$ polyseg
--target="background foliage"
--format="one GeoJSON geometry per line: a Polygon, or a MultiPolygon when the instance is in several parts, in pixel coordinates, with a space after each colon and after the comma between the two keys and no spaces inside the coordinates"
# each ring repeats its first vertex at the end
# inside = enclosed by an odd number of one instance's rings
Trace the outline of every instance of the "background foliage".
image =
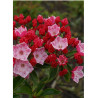
{"type": "MultiPolygon", "coordinates": [[[[84,36],[84,32],[83,34],[84,30],[84,2],[82,1],[68,1],[70,2],[66,1],[14,1],[13,4],[13,15],[18,15],[22,12],[25,17],[28,15],[31,15],[32,19],[37,17],[40,14],[44,16],[42,17],[46,17],[54,15],[55,16],[60,16],[61,18],[62,19],[66,17],[67,17],[69,21],[69,25],[70,25],[73,37],[78,37],[83,43],[84,36]]],[[[63,93],[60,94],[56,96],[51,96],[51,95],[43,97],[41,98],[83,98],[83,90],[84,92],[83,83],[83,79],[80,80],[79,84],[74,83],[73,81],[67,82],[61,78],[57,81],[55,88],[58,89],[62,90],[63,93]]],[[[36,69],[38,73],[40,78],[43,78],[43,74],[44,76],[44,77],[48,75],[49,74],[47,70],[45,68],[40,71],[37,69],[36,69]]],[[[53,80],[45,86],[45,88],[49,87],[50,89],[52,85],[55,80],[53,80]]],[[[28,98],[28,96],[26,95],[22,95],[23,98],[28,98]]],[[[20,98],[16,96],[15,98],[20,98]]],[[[32,26],[31,23],[30,26],[32,26]]],[[[19,90],[18,91],[19,93],[19,90]]]]}

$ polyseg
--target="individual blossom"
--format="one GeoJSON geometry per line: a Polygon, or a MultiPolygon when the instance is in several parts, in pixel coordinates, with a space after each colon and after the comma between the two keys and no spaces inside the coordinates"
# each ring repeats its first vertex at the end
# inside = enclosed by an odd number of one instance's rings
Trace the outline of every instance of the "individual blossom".
{"type": "Polygon", "coordinates": [[[55,22],[56,17],[54,16],[50,16],[52,17],[44,18],[44,22],[47,23],[47,22],[51,24],[49,25],[53,25],[55,22]]]}
{"type": "Polygon", "coordinates": [[[43,65],[44,63],[44,62],[48,56],[46,52],[45,53],[45,48],[43,47],[39,48],[36,48],[36,49],[33,54],[35,59],[36,59],[36,62],[43,65]]]}
{"type": "Polygon", "coordinates": [[[16,14],[14,17],[14,20],[18,22],[19,18],[16,14]]]}
{"type": "Polygon", "coordinates": [[[22,26],[18,27],[20,28],[15,28],[15,32],[17,36],[21,37],[25,36],[27,32],[27,28],[22,26]]]}
{"type": "Polygon", "coordinates": [[[26,18],[27,23],[31,21],[31,16],[29,14],[26,18]]]}
{"type": "Polygon", "coordinates": [[[84,56],[84,43],[82,43],[79,41],[78,45],[76,47],[77,51],[82,55],[80,56],[84,56]]]}
{"type": "Polygon", "coordinates": [[[55,22],[56,17],[54,16],[52,16],[47,19],[50,19],[52,22],[53,25],[55,22]]]}
{"type": "Polygon", "coordinates": [[[62,25],[64,26],[68,24],[68,22],[67,18],[63,18],[65,19],[61,20],[62,25]]]}
{"type": "Polygon", "coordinates": [[[59,72],[59,76],[63,76],[67,74],[68,70],[67,69],[63,69],[63,70],[59,72]]]}
{"type": "Polygon", "coordinates": [[[38,15],[37,20],[39,23],[43,23],[43,19],[44,20],[42,15],[38,15]]]}
{"type": "Polygon", "coordinates": [[[48,32],[49,32],[51,36],[57,36],[59,34],[60,28],[57,24],[55,24],[51,26],[48,26],[48,32]]]}
{"type": "Polygon", "coordinates": [[[64,55],[60,55],[59,58],[56,59],[58,60],[60,67],[62,64],[62,66],[66,65],[67,61],[68,62],[66,57],[64,55]]]}
{"type": "Polygon", "coordinates": [[[36,18],[32,20],[32,24],[34,28],[35,27],[37,26],[37,22],[36,18]]]}
{"type": "Polygon", "coordinates": [[[66,30],[65,26],[62,26],[60,29],[61,32],[65,32],[65,28],[66,30]]]}
{"type": "Polygon", "coordinates": [[[73,69],[72,73],[72,77],[73,81],[75,81],[77,84],[79,81],[79,79],[83,77],[83,70],[82,72],[83,66],[77,66],[73,69]]]}
{"type": "Polygon", "coordinates": [[[51,42],[52,45],[55,49],[60,50],[64,50],[68,45],[68,43],[67,38],[64,38],[57,36],[55,40],[51,42]]]}
{"type": "Polygon", "coordinates": [[[18,23],[22,25],[24,24],[24,19],[19,18],[19,19],[18,23]]]}
{"type": "Polygon", "coordinates": [[[22,61],[27,61],[27,59],[29,55],[31,52],[31,50],[25,42],[18,44],[13,46],[13,57],[17,59],[24,60],[22,61]]]}
{"type": "Polygon", "coordinates": [[[26,78],[29,74],[30,73],[34,70],[34,69],[30,63],[28,62],[30,61],[24,61],[16,59],[15,62],[13,72],[18,75],[19,75],[24,78],[26,78]]]}
{"type": "Polygon", "coordinates": [[[58,24],[61,20],[60,21],[60,16],[58,16],[55,18],[55,22],[58,24]]]}
{"type": "Polygon", "coordinates": [[[24,19],[24,15],[22,14],[20,14],[19,17],[20,19],[24,19]]]}

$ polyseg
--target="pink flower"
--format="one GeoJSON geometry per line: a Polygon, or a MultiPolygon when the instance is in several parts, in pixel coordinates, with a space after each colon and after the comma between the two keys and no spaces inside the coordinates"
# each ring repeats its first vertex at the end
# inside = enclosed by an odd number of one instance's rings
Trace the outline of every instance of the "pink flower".
{"type": "Polygon", "coordinates": [[[31,50],[25,42],[18,44],[13,46],[13,57],[17,59],[24,60],[22,61],[27,61],[27,59],[29,55],[31,52],[31,50]]]}
{"type": "Polygon", "coordinates": [[[56,17],[54,16],[50,16],[52,17],[47,18],[51,20],[54,25],[55,21],[56,17]]]}
{"type": "Polygon", "coordinates": [[[54,48],[58,50],[64,50],[68,45],[68,43],[67,38],[64,38],[57,36],[55,40],[52,42],[51,43],[54,48]]]}
{"type": "Polygon", "coordinates": [[[20,37],[21,37],[25,36],[27,32],[27,28],[22,26],[18,27],[20,28],[15,28],[15,34],[20,37]]]}
{"type": "Polygon", "coordinates": [[[34,70],[34,69],[31,64],[27,61],[18,60],[18,58],[15,62],[14,69],[13,70],[14,74],[19,75],[24,78],[26,78],[29,74],[30,73],[34,70]]]}
{"type": "Polygon", "coordinates": [[[82,72],[83,66],[77,66],[73,69],[72,73],[72,77],[73,81],[75,81],[77,84],[79,81],[79,79],[83,77],[83,70],[82,72]]]}
{"type": "Polygon", "coordinates": [[[76,47],[77,51],[79,52],[81,56],[84,56],[84,43],[80,43],[82,42],[80,40],[78,44],[76,47]]]}
{"type": "Polygon", "coordinates": [[[44,22],[46,22],[49,18],[52,23],[53,25],[55,22],[56,17],[54,16],[50,16],[52,17],[44,18],[44,22]]]}
{"type": "Polygon", "coordinates": [[[66,65],[67,61],[67,59],[64,55],[60,55],[59,58],[57,58],[58,61],[60,66],[63,65],[63,66],[66,65]]]}
{"type": "Polygon", "coordinates": [[[48,56],[46,52],[45,53],[45,48],[43,47],[39,48],[37,48],[34,52],[33,54],[35,59],[36,59],[36,62],[42,64],[43,66],[44,62],[48,56]]]}
{"type": "Polygon", "coordinates": [[[48,26],[48,32],[49,32],[51,36],[55,36],[59,34],[60,27],[57,25],[55,24],[51,26],[48,26]]]}

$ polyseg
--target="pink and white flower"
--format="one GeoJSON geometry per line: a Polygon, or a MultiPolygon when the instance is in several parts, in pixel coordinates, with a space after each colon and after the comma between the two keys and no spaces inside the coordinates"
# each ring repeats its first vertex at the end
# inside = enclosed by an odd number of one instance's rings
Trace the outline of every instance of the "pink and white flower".
{"type": "Polygon", "coordinates": [[[13,57],[17,59],[24,60],[22,61],[27,61],[27,59],[29,55],[31,52],[31,50],[25,42],[15,45],[13,45],[13,57]]]}
{"type": "Polygon", "coordinates": [[[49,18],[52,23],[53,25],[55,22],[56,17],[54,16],[50,16],[52,17],[44,18],[44,22],[46,22],[49,18]]]}
{"type": "Polygon", "coordinates": [[[48,18],[52,21],[52,22],[54,25],[56,17],[54,16],[52,16],[48,18]]]}
{"type": "Polygon", "coordinates": [[[84,56],[84,43],[80,43],[82,42],[80,40],[78,44],[76,47],[77,51],[82,55],[80,56],[84,56]]]}
{"type": "Polygon", "coordinates": [[[24,78],[26,78],[29,74],[30,73],[34,70],[34,69],[30,63],[28,62],[30,61],[26,61],[18,60],[19,59],[15,60],[14,70],[13,68],[13,70],[14,74],[19,75],[24,78]]]}
{"type": "Polygon", "coordinates": [[[20,28],[15,28],[15,34],[20,37],[21,37],[25,36],[27,32],[27,28],[22,26],[18,27],[20,28]]]}
{"type": "Polygon", "coordinates": [[[63,65],[63,66],[66,65],[67,61],[67,59],[64,55],[60,55],[59,58],[57,58],[58,61],[60,66],[63,65]]]}
{"type": "Polygon", "coordinates": [[[73,81],[75,81],[77,84],[79,81],[79,79],[83,77],[83,70],[82,72],[83,66],[77,66],[73,69],[72,73],[72,77],[73,81]]]}
{"type": "Polygon", "coordinates": [[[55,24],[51,26],[48,26],[48,32],[49,32],[51,36],[57,36],[59,34],[60,28],[58,25],[55,24]]]}
{"type": "Polygon", "coordinates": [[[51,43],[54,48],[58,50],[63,50],[68,46],[68,42],[67,38],[64,38],[57,36],[55,40],[52,42],[51,43]]]}
{"type": "Polygon", "coordinates": [[[44,63],[44,62],[48,56],[46,52],[45,53],[45,48],[43,47],[39,48],[36,48],[36,49],[33,54],[35,59],[36,59],[36,62],[43,65],[44,63]]]}

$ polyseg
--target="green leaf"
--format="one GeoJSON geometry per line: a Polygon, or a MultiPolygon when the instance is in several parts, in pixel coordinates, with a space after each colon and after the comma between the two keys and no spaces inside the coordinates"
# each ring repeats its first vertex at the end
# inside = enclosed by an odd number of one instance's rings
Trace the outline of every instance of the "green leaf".
{"type": "Polygon", "coordinates": [[[65,81],[69,82],[71,77],[71,75],[69,71],[65,76],[64,74],[65,81]]]}
{"type": "Polygon", "coordinates": [[[71,72],[72,68],[69,64],[68,65],[67,63],[67,67],[71,72]]]}
{"type": "Polygon", "coordinates": [[[74,55],[77,51],[72,51],[70,52],[69,52],[65,55],[69,57],[74,55]]]}
{"type": "Polygon", "coordinates": [[[46,82],[48,78],[46,77],[42,79],[38,85],[36,91],[36,93],[40,92],[40,90],[44,87],[46,82]]]}
{"type": "Polygon", "coordinates": [[[19,76],[18,77],[14,77],[13,80],[13,89],[15,89],[24,83],[24,78],[23,78],[19,76]]]}
{"type": "Polygon", "coordinates": [[[13,92],[16,94],[32,94],[32,90],[29,86],[23,85],[19,87],[13,92]]]}
{"type": "Polygon", "coordinates": [[[32,71],[31,75],[30,73],[30,78],[33,82],[34,85],[37,85],[39,81],[38,77],[35,71],[32,71]]]}
{"type": "Polygon", "coordinates": [[[47,88],[49,89],[45,89],[40,95],[41,96],[52,95],[56,95],[61,93],[62,92],[55,89],[47,88]]]}
{"type": "Polygon", "coordinates": [[[39,31],[37,29],[36,31],[36,35],[39,35],[39,31]]]}
{"type": "Polygon", "coordinates": [[[50,68],[49,77],[49,79],[47,80],[51,81],[56,77],[58,69],[58,67],[56,68],[50,68]]]}

